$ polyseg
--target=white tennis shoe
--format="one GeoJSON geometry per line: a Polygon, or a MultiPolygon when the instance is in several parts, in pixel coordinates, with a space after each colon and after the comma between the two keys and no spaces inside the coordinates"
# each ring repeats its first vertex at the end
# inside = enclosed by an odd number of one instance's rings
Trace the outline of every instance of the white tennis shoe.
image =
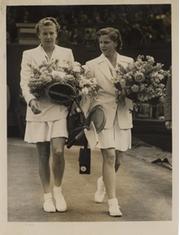
{"type": "Polygon", "coordinates": [[[54,191],[55,206],[57,211],[61,212],[65,212],[67,209],[67,204],[62,193],[62,191],[61,187],[54,187],[53,191],[54,191]]]}
{"type": "Polygon", "coordinates": [[[45,195],[44,193],[44,197],[43,210],[46,212],[56,212],[56,209],[52,198],[52,194],[50,193],[46,193],[45,195]]]}
{"type": "Polygon", "coordinates": [[[100,203],[102,203],[104,201],[105,195],[106,193],[104,184],[102,176],[98,178],[97,183],[97,189],[95,193],[94,198],[95,202],[100,203]]]}
{"type": "Polygon", "coordinates": [[[115,217],[121,217],[123,215],[120,209],[120,206],[119,206],[117,198],[112,198],[114,199],[110,199],[108,200],[109,210],[109,215],[115,217]]]}

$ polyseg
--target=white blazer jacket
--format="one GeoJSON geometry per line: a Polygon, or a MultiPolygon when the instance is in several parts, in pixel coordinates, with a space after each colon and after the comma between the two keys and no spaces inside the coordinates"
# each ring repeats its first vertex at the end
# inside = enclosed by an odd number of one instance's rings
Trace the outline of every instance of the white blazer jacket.
{"type": "MultiPolygon", "coordinates": [[[[105,114],[106,121],[105,128],[106,129],[112,128],[115,118],[117,112],[118,123],[120,128],[123,129],[127,129],[132,128],[132,113],[131,111],[133,107],[133,103],[130,99],[126,98],[126,102],[125,106],[121,106],[116,103],[115,90],[115,88],[112,82],[112,76],[106,60],[106,59],[103,54],[102,55],[94,59],[87,62],[86,63],[86,64],[91,75],[91,76],[95,77],[98,84],[101,87],[99,91],[98,95],[94,100],[92,107],[93,107],[99,104],[103,106],[105,114]]],[[[125,68],[129,63],[133,62],[133,59],[129,57],[123,56],[119,54],[118,53],[117,59],[117,63],[121,64],[125,68]]]]}
{"type": "Polygon", "coordinates": [[[66,118],[67,114],[67,108],[64,106],[52,103],[45,97],[39,98],[41,113],[39,114],[34,114],[29,106],[29,103],[31,99],[35,98],[30,92],[28,85],[30,78],[32,72],[28,64],[30,64],[37,67],[37,66],[41,65],[43,61],[51,62],[52,61],[58,59],[60,63],[66,61],[70,63],[71,64],[73,64],[74,60],[73,54],[71,49],[65,48],[55,45],[55,48],[52,55],[51,59],[48,61],[48,57],[43,48],[42,48],[40,44],[39,46],[33,49],[27,50],[23,52],[21,67],[21,74],[20,72],[21,78],[20,84],[22,91],[23,95],[27,103],[27,107],[26,120],[29,121],[51,121],[58,120],[62,118],[66,118]]]}

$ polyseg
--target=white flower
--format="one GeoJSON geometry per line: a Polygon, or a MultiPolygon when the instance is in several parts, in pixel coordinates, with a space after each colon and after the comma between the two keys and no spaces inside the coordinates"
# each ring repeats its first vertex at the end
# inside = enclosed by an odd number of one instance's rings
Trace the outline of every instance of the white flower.
{"type": "Polygon", "coordinates": [[[135,81],[141,83],[139,82],[143,82],[145,79],[144,74],[138,71],[135,73],[135,81]]]}
{"type": "Polygon", "coordinates": [[[70,66],[69,62],[65,60],[63,60],[63,62],[59,65],[64,68],[69,68],[70,66]]]}
{"type": "Polygon", "coordinates": [[[132,91],[135,92],[135,93],[139,91],[139,86],[138,86],[134,84],[131,88],[132,91]]]}
{"type": "Polygon", "coordinates": [[[131,70],[133,70],[135,67],[134,63],[129,63],[128,65],[128,69],[131,70]]]}
{"type": "Polygon", "coordinates": [[[88,79],[92,78],[92,75],[91,71],[87,70],[85,73],[86,78],[88,79]]]}
{"type": "Polygon", "coordinates": [[[47,67],[46,66],[42,66],[39,71],[41,72],[39,73],[46,73],[47,71],[47,67]]]}
{"type": "Polygon", "coordinates": [[[158,72],[152,72],[151,75],[152,78],[156,78],[158,76],[158,72]]]}
{"type": "Polygon", "coordinates": [[[83,87],[85,88],[82,88],[82,92],[84,95],[88,95],[89,91],[87,87],[83,87]]]}
{"type": "Polygon", "coordinates": [[[38,78],[41,79],[44,81],[44,83],[48,83],[52,81],[52,76],[49,74],[45,75],[42,75],[38,78]]]}
{"type": "Polygon", "coordinates": [[[159,84],[160,89],[161,88],[165,88],[165,85],[161,83],[162,84],[159,84]]]}
{"type": "Polygon", "coordinates": [[[158,76],[157,76],[160,81],[164,79],[164,76],[162,74],[158,74],[158,76]]]}
{"type": "Polygon", "coordinates": [[[79,66],[75,66],[77,65],[73,66],[73,72],[80,73],[81,71],[81,67],[79,66]]]}
{"type": "Polygon", "coordinates": [[[159,63],[156,64],[156,69],[160,71],[160,70],[163,71],[161,68],[163,67],[163,64],[159,63]]]}
{"type": "Polygon", "coordinates": [[[75,79],[73,75],[69,74],[66,74],[65,78],[67,79],[65,80],[74,80],[75,79]]]}
{"type": "Polygon", "coordinates": [[[65,73],[61,71],[52,71],[52,73],[51,73],[54,79],[56,77],[57,78],[58,77],[62,79],[65,79],[66,73],[65,73]]]}
{"type": "Polygon", "coordinates": [[[81,64],[79,62],[75,61],[73,64],[73,66],[76,66],[81,67],[81,64]]]}
{"type": "Polygon", "coordinates": [[[150,56],[146,56],[147,61],[151,63],[152,64],[155,62],[154,57],[150,56]]]}

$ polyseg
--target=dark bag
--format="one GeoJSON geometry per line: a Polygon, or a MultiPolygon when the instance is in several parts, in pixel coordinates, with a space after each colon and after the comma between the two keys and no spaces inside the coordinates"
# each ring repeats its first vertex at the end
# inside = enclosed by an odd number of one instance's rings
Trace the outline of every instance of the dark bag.
{"type": "Polygon", "coordinates": [[[67,117],[67,124],[68,136],[67,147],[70,148],[73,144],[80,145],[85,145],[86,141],[86,139],[84,133],[84,129],[86,126],[86,120],[84,114],[80,108],[78,102],[73,102],[73,103],[70,108],[67,117]]]}
{"type": "Polygon", "coordinates": [[[67,147],[70,148],[73,144],[85,146],[83,147],[85,148],[80,148],[79,155],[79,173],[82,174],[90,174],[91,160],[91,151],[88,147],[87,149],[88,144],[86,138],[84,134],[84,128],[88,127],[87,126],[86,123],[86,119],[84,114],[78,102],[75,101],[71,106],[67,117],[67,122],[68,136],[67,147]]]}
{"type": "Polygon", "coordinates": [[[80,148],[79,157],[79,173],[82,174],[90,174],[91,164],[91,150],[89,148],[85,147],[84,148],[80,148]]]}

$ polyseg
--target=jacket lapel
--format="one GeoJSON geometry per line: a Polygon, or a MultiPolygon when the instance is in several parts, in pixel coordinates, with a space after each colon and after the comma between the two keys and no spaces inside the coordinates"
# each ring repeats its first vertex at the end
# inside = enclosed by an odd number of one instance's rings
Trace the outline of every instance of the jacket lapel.
{"type": "Polygon", "coordinates": [[[123,59],[123,58],[118,52],[117,57],[117,65],[120,64],[123,68],[124,66],[124,61],[126,63],[123,59]]]}
{"type": "Polygon", "coordinates": [[[102,54],[99,58],[98,62],[98,66],[101,71],[104,75],[106,77],[110,80],[112,79],[112,77],[111,73],[109,69],[109,67],[103,55],[102,54]]]}
{"type": "Polygon", "coordinates": [[[38,62],[40,65],[43,61],[47,62],[47,57],[46,59],[47,56],[45,52],[41,46],[42,45],[39,45],[36,50],[35,53],[35,58],[38,62]]]}
{"type": "Polygon", "coordinates": [[[37,56],[36,58],[37,58],[42,61],[44,61],[48,63],[49,62],[54,58],[60,58],[62,60],[61,58],[64,58],[63,52],[60,51],[62,50],[58,51],[57,52],[57,47],[55,44],[55,48],[52,54],[52,56],[50,60],[49,60],[47,55],[44,50],[41,46],[40,44],[37,48],[36,52],[37,56]],[[59,56],[60,55],[62,56],[59,56]]]}
{"type": "Polygon", "coordinates": [[[126,60],[125,57],[120,55],[121,54],[117,54],[117,64],[119,64],[124,68],[126,68],[128,64],[130,61],[128,61],[126,57],[126,60]]]}
{"type": "MultiPolygon", "coordinates": [[[[99,55],[98,62],[98,66],[101,71],[105,77],[109,79],[110,80],[112,80],[112,75],[110,71],[109,66],[106,61],[106,59],[105,59],[103,54],[102,53],[100,57],[99,55]]],[[[125,60],[123,56],[121,56],[118,52],[117,55],[117,64],[123,65],[121,66],[125,68],[127,65],[127,60],[125,60]]]]}

